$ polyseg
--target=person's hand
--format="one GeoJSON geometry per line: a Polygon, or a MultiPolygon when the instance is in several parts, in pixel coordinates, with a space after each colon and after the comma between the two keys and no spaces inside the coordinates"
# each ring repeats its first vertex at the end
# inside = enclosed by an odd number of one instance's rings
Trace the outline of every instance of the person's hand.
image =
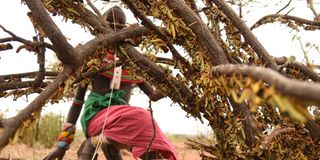
{"type": "Polygon", "coordinates": [[[45,157],[43,160],[62,160],[65,154],[66,150],[66,149],[59,147],[57,147],[56,150],[55,150],[45,157]]]}

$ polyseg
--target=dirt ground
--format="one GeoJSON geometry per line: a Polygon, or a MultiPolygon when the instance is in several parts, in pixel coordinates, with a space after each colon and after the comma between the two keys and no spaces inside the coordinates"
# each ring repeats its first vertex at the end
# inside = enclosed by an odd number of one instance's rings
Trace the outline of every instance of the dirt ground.
{"type": "MultiPolygon", "coordinates": [[[[49,153],[55,149],[53,148],[49,149],[41,146],[27,147],[26,145],[20,144],[15,144],[13,145],[8,145],[0,154],[0,160],[6,160],[4,159],[13,160],[40,160],[44,158],[49,153]]],[[[182,160],[200,160],[199,154],[197,150],[192,150],[191,148],[184,144],[183,140],[181,138],[177,139],[168,137],[174,145],[178,152],[179,159],[182,160]]],[[[77,155],[76,153],[79,146],[83,139],[84,138],[77,138],[72,144],[71,148],[69,149],[64,157],[64,160],[75,160],[77,159],[77,155]]],[[[125,160],[134,160],[130,152],[123,150],[122,152],[124,159],[125,160]]],[[[99,154],[98,159],[99,160],[103,160],[105,159],[101,150],[97,153],[99,154]]]]}

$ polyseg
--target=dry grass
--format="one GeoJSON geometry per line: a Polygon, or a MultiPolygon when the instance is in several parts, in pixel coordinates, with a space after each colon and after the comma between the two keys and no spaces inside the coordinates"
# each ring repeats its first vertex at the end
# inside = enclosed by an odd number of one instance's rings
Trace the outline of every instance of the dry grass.
{"type": "MultiPolygon", "coordinates": [[[[33,160],[38,160],[42,159],[48,154],[55,149],[54,148],[47,148],[42,145],[35,145],[32,147],[28,147],[27,145],[23,144],[15,144],[13,145],[8,145],[0,154],[0,159],[3,158],[8,159],[33,160]]],[[[200,160],[199,154],[197,150],[192,150],[191,148],[184,144],[185,138],[189,136],[181,135],[168,135],[168,138],[173,144],[177,150],[179,155],[180,160],[200,160]]],[[[80,135],[76,138],[76,139],[72,144],[71,148],[67,152],[64,158],[64,160],[73,160],[77,159],[77,150],[84,139],[84,137],[80,135]]],[[[124,155],[124,160],[134,160],[134,159],[130,153],[126,151],[122,151],[123,157],[124,155]]],[[[98,160],[103,160],[105,159],[101,150],[97,153],[99,154],[98,160]]]]}
{"type": "MultiPolygon", "coordinates": [[[[17,143],[8,145],[0,154],[0,160],[10,159],[11,160],[38,160],[42,159],[51,152],[55,149],[56,139],[61,130],[61,126],[64,121],[62,116],[50,112],[50,114],[45,115],[40,118],[40,123],[36,123],[28,129],[25,129],[17,143]]],[[[200,159],[198,151],[192,149],[188,146],[184,144],[187,138],[195,138],[194,136],[192,137],[184,135],[166,134],[167,138],[172,142],[174,146],[177,150],[178,154],[180,160],[198,160],[200,159]]],[[[64,160],[73,160],[77,159],[77,151],[82,142],[85,138],[80,130],[76,132],[76,137],[75,141],[71,144],[71,148],[67,151],[65,157],[64,155],[64,160]]],[[[125,160],[134,160],[130,152],[123,150],[122,153],[125,160]]],[[[103,160],[105,159],[101,150],[97,153],[99,154],[98,159],[103,160]]]]}

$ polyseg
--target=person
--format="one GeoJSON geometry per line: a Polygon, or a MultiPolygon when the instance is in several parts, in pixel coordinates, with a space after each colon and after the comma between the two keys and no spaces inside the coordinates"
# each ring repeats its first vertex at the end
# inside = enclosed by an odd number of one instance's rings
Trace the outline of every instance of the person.
{"type": "MultiPolygon", "coordinates": [[[[78,157],[80,160],[91,159],[98,159],[94,153],[99,142],[103,142],[102,147],[103,152],[108,160],[122,160],[120,149],[125,148],[131,151],[135,158],[148,159],[177,159],[177,154],[172,144],[168,141],[155,121],[151,121],[152,118],[149,112],[142,108],[128,105],[133,87],[136,85],[153,101],[157,101],[165,96],[161,93],[154,90],[148,82],[138,79],[133,78],[128,70],[121,70],[120,86],[114,85],[115,78],[114,74],[119,71],[113,68],[92,77],[92,91],[85,102],[84,112],[81,118],[81,122],[82,128],[87,138],[81,145],[78,151],[78,157]],[[152,137],[154,139],[150,145],[152,137]]],[[[45,160],[62,159],[74,138],[75,126],[83,106],[85,94],[87,89],[87,86],[79,86],[73,102],[69,111],[66,122],[63,126],[62,131],[58,139],[58,145],[56,149],[43,159],[45,160]]],[[[111,25],[120,24],[116,29],[120,29],[126,22],[126,18],[124,13],[120,7],[115,6],[108,10],[104,15],[106,19],[111,25]]],[[[108,65],[115,60],[112,52],[109,52],[104,59],[108,65]]]]}

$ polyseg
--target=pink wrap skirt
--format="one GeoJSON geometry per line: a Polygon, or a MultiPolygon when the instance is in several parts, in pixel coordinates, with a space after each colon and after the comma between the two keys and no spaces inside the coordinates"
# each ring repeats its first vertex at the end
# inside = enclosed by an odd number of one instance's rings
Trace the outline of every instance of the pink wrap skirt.
{"type": "MultiPolygon", "coordinates": [[[[149,143],[153,135],[154,131],[152,124],[151,116],[149,112],[143,108],[130,106],[126,105],[116,105],[102,110],[94,117],[93,117],[88,126],[87,134],[90,136],[96,136],[103,132],[104,136],[117,142],[131,147],[133,156],[137,159],[146,152],[149,143]],[[104,124],[104,131],[102,131],[104,124]]],[[[157,151],[163,156],[167,159],[173,160],[177,160],[177,152],[173,146],[166,138],[155,121],[156,135],[154,141],[150,147],[150,151],[157,151]]]]}

